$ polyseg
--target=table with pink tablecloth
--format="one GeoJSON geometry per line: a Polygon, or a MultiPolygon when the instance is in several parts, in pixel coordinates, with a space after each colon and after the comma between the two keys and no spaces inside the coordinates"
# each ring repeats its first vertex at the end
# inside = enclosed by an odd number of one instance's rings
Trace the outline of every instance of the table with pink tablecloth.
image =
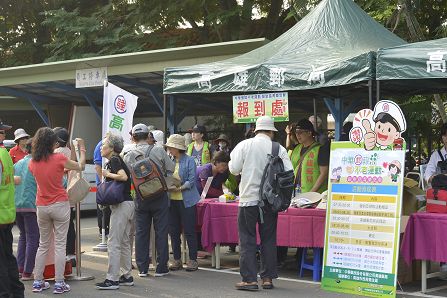
{"type": "Polygon", "coordinates": [[[411,214],[404,233],[404,236],[400,250],[402,256],[407,264],[411,264],[412,260],[421,260],[421,293],[427,293],[427,279],[435,277],[443,276],[442,272],[427,273],[427,261],[443,262],[447,262],[447,214],[431,213],[419,212],[411,214]]]}
{"type": "MultiPolygon", "coordinates": [[[[308,209],[290,208],[285,212],[281,212],[278,217],[277,236],[277,246],[300,247],[324,247],[324,242],[325,220],[326,211],[318,209],[308,209]]],[[[206,200],[206,202],[199,203],[198,207],[198,223],[200,222],[202,226],[202,245],[206,250],[211,252],[214,248],[216,244],[238,244],[238,238],[237,219],[238,207],[238,203],[221,203],[211,200],[206,200]],[[199,214],[203,214],[203,218],[199,218],[199,214]]]]}
{"type": "Polygon", "coordinates": [[[408,265],[414,260],[428,260],[440,262],[447,262],[447,214],[431,213],[420,212],[411,214],[405,230],[403,241],[401,247],[401,254],[408,265]]]}

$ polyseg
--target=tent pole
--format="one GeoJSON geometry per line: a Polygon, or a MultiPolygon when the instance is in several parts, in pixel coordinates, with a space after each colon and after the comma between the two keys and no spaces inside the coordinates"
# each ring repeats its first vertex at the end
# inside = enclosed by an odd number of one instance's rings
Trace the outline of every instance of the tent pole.
{"type": "Polygon", "coordinates": [[[376,80],[376,102],[379,101],[380,101],[380,81],[376,80]]]}
{"type": "Polygon", "coordinates": [[[369,107],[372,111],[373,107],[373,83],[371,79],[368,82],[369,101],[369,107]]]}
{"type": "Polygon", "coordinates": [[[170,121],[169,128],[170,134],[174,134],[176,132],[177,128],[177,123],[175,118],[176,112],[176,101],[173,95],[170,95],[169,98],[169,117],[170,121]]]}
{"type": "Polygon", "coordinates": [[[316,100],[317,99],[313,98],[313,106],[314,122],[314,128],[317,133],[318,131],[317,114],[317,109],[316,100]]]}
{"type": "Polygon", "coordinates": [[[163,97],[163,127],[164,137],[164,141],[166,144],[168,130],[167,123],[167,95],[164,94],[163,97]]]}

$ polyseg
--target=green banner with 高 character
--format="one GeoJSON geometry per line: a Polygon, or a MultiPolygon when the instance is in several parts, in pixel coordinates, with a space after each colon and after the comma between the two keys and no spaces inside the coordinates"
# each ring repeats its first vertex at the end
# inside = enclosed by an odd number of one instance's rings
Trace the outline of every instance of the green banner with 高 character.
{"type": "Polygon", "coordinates": [[[288,92],[276,92],[274,93],[254,94],[233,96],[233,123],[253,123],[258,118],[266,115],[272,117],[276,122],[287,121],[289,120],[288,100],[288,92]]]}

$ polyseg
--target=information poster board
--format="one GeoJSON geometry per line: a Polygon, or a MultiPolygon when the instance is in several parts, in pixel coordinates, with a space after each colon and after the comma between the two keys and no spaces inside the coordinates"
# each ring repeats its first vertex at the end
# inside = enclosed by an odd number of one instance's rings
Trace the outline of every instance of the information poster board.
{"type": "Polygon", "coordinates": [[[266,115],[272,117],[276,122],[287,121],[289,120],[288,100],[288,92],[276,92],[273,93],[242,95],[233,96],[233,123],[253,123],[258,118],[266,115]]]}
{"type": "Polygon", "coordinates": [[[396,297],[397,266],[398,260],[401,209],[405,155],[405,141],[400,137],[406,126],[405,119],[399,118],[396,108],[401,112],[397,105],[392,102],[380,101],[374,111],[363,110],[356,114],[350,136],[351,142],[332,142],[329,170],[329,180],[323,269],[322,288],[330,291],[375,297],[396,297]]]}

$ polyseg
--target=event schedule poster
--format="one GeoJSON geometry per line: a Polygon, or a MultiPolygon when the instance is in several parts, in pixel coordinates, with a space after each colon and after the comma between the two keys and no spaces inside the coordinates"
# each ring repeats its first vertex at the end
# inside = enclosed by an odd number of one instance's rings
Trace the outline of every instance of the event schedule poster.
{"type": "Polygon", "coordinates": [[[276,122],[287,121],[289,120],[288,102],[288,92],[276,92],[274,93],[254,94],[233,96],[233,123],[252,123],[256,121],[256,119],[262,116],[271,116],[276,122]]]}
{"type": "Polygon", "coordinates": [[[397,164],[404,165],[404,151],[367,151],[349,142],[333,142],[331,146],[330,175],[326,223],[324,264],[322,284],[323,289],[340,292],[375,297],[395,297],[399,240],[399,232],[403,179],[402,169],[397,164]]]}
{"type": "Polygon", "coordinates": [[[399,118],[390,102],[380,101],[374,111],[362,110],[356,115],[350,135],[351,142],[332,142],[329,170],[328,198],[326,224],[323,269],[322,288],[326,290],[372,297],[396,297],[397,266],[399,249],[399,239],[405,153],[405,143],[400,134],[407,127],[403,117],[395,121],[389,117],[399,118]],[[384,112],[390,114],[384,118],[384,112]],[[388,122],[382,123],[383,118],[388,122]]]}

